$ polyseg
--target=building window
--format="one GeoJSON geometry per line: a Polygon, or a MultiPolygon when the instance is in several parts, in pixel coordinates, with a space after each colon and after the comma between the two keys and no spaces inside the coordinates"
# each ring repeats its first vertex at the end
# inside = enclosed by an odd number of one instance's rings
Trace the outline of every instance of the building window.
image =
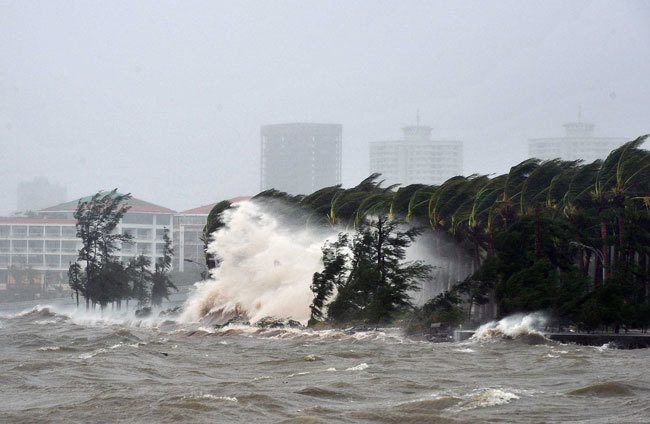
{"type": "Polygon", "coordinates": [[[46,240],[45,243],[45,252],[58,252],[60,247],[60,241],[56,240],[46,240]]]}
{"type": "Polygon", "coordinates": [[[8,225],[0,225],[0,237],[3,238],[8,238],[10,234],[10,226],[8,225]]]}
{"type": "Polygon", "coordinates": [[[25,240],[13,240],[12,244],[13,252],[18,253],[26,253],[27,251],[27,241],[25,240]]]}
{"type": "Polygon", "coordinates": [[[60,229],[62,229],[62,237],[67,238],[75,238],[76,236],[76,227],[74,226],[64,226],[60,229]]]}
{"type": "Polygon", "coordinates": [[[39,267],[43,265],[43,255],[28,254],[28,264],[32,266],[37,266],[39,267]]]}
{"type": "Polygon", "coordinates": [[[61,245],[61,249],[62,251],[67,253],[76,252],[77,250],[77,242],[75,241],[62,241],[61,245]]]}
{"type": "Polygon", "coordinates": [[[57,226],[46,226],[45,229],[45,236],[49,238],[51,238],[60,237],[61,231],[61,227],[57,226]]]}
{"type": "Polygon", "coordinates": [[[10,250],[10,241],[8,240],[0,240],[0,252],[8,253],[10,250]]]}
{"type": "Polygon", "coordinates": [[[126,213],[123,218],[122,221],[123,224],[144,224],[153,225],[153,215],[146,213],[126,213]]]}
{"type": "Polygon", "coordinates": [[[151,238],[151,234],[152,234],[150,229],[137,229],[137,238],[140,239],[147,240],[151,238]]]}
{"type": "Polygon", "coordinates": [[[30,240],[28,244],[28,246],[30,253],[36,253],[43,252],[43,241],[41,240],[30,240]]]}
{"type": "Polygon", "coordinates": [[[27,227],[25,226],[13,226],[12,231],[12,235],[15,237],[26,237],[27,235],[27,227]]]}
{"type": "Polygon", "coordinates": [[[156,215],[156,225],[161,226],[169,226],[170,224],[171,215],[164,214],[158,214],[160,215],[156,215]]]}
{"type": "MultiPolygon", "coordinates": [[[[70,264],[76,262],[78,258],[76,257],[78,256],[70,255],[62,255],[61,258],[61,267],[69,267],[70,264]]],[[[46,258],[46,263],[47,261],[47,256],[46,258]]],[[[58,267],[58,263],[57,261],[57,265],[58,267]]]]}
{"type": "Polygon", "coordinates": [[[138,243],[137,246],[137,251],[138,255],[150,255],[151,253],[151,244],[147,243],[138,243]]]}
{"type": "Polygon", "coordinates": [[[60,259],[59,255],[45,255],[45,266],[48,268],[58,268],[59,266],[59,259],[60,259]]]}
{"type": "Polygon", "coordinates": [[[44,231],[43,226],[29,226],[29,236],[32,237],[43,237],[43,235],[44,231]]]}

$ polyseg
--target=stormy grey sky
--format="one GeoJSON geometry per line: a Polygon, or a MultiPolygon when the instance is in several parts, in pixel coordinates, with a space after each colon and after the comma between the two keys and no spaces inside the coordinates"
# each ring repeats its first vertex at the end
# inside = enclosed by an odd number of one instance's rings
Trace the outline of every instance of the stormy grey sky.
{"type": "Polygon", "coordinates": [[[16,209],[16,183],[41,175],[67,188],[69,199],[115,187],[149,201],[180,210],[259,191],[259,127],[263,124],[301,121],[343,124],[343,183],[349,187],[368,175],[368,142],[401,137],[400,127],[414,123],[418,107],[422,123],[433,126],[433,137],[462,139],[465,144],[464,174],[503,172],[528,155],[527,138],[563,135],[562,123],[576,119],[581,104],[583,119],[597,123],[596,135],[633,137],[650,131],[650,1],[255,1],[0,1],[0,215],[16,209]]]}

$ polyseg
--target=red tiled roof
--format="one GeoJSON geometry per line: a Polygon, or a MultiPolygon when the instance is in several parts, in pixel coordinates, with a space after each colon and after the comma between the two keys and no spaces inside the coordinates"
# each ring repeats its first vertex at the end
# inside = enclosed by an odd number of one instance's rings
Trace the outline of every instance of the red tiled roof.
{"type": "Polygon", "coordinates": [[[34,225],[45,224],[76,224],[76,220],[60,219],[53,219],[31,218],[20,218],[4,217],[0,217],[0,223],[19,224],[30,224],[34,225]]]}
{"type": "MultiPolygon", "coordinates": [[[[179,213],[182,214],[190,214],[205,215],[209,214],[212,209],[217,203],[210,204],[191,209],[179,213]]],[[[230,204],[248,200],[252,197],[248,196],[240,196],[230,199],[229,200],[230,204]]]]}

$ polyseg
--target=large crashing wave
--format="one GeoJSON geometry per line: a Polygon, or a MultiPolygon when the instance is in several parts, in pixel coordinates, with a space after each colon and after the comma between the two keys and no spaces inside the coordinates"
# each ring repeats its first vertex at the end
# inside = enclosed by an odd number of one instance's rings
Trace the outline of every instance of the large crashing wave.
{"type": "Polygon", "coordinates": [[[254,202],[249,201],[239,203],[224,213],[225,226],[212,235],[213,239],[208,248],[208,252],[217,256],[219,260],[219,267],[213,270],[209,280],[197,284],[197,289],[186,302],[181,321],[197,322],[207,315],[225,316],[244,313],[252,323],[266,316],[289,317],[305,323],[309,317],[309,306],[313,297],[310,287],[313,274],[321,269],[321,248],[327,237],[314,234],[305,229],[291,230],[281,226],[275,218],[254,202]]]}

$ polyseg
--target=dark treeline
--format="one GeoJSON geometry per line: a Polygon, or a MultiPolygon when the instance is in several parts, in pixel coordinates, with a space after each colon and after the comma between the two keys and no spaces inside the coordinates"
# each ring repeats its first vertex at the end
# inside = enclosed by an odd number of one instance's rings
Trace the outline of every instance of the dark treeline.
{"type": "MultiPolygon", "coordinates": [[[[456,323],[471,317],[489,317],[488,304],[496,304],[498,317],[517,312],[545,310],[561,321],[588,330],[604,326],[646,327],[650,324],[648,258],[650,251],[650,153],[640,147],[648,136],[643,136],[611,152],[606,159],[587,164],[574,161],[528,159],[512,167],[507,174],[494,176],[476,175],[454,177],[439,185],[416,184],[403,187],[383,187],[378,175],[372,175],[353,188],[328,187],[306,196],[292,196],[272,189],[254,196],[253,201],[271,202],[277,216],[293,225],[316,227],[329,226],[357,232],[349,239],[341,239],[324,247],[324,270],[311,282],[315,293],[312,319],[328,319],[328,307],[343,317],[336,298],[327,303],[330,284],[324,290],[319,279],[327,279],[340,289],[343,280],[337,266],[345,267],[345,282],[354,271],[354,254],[339,255],[336,251],[353,252],[363,238],[379,230],[367,230],[379,219],[403,221],[413,228],[429,228],[431,251],[446,264],[431,274],[437,283],[448,290],[414,311],[414,326],[428,327],[433,322],[456,323]],[[338,257],[340,263],[333,267],[331,259],[338,257]]],[[[224,224],[220,214],[232,206],[226,201],[218,204],[209,215],[204,238],[224,224]]],[[[370,302],[379,288],[374,284],[356,285],[357,296],[370,302]]],[[[368,305],[355,305],[350,316],[371,321],[388,315],[380,313],[357,314],[368,305]]],[[[386,306],[394,318],[397,305],[410,308],[403,298],[386,306]]],[[[397,267],[407,267],[402,258],[395,261],[397,267]]],[[[216,258],[208,258],[208,266],[216,266],[216,258]]]]}
{"type": "Polygon", "coordinates": [[[151,267],[151,260],[148,256],[142,255],[132,258],[126,263],[122,262],[116,254],[122,244],[132,242],[132,235],[122,234],[115,230],[129,208],[128,201],[132,197],[128,194],[119,194],[116,189],[109,192],[99,192],[86,201],[80,200],[73,215],[76,220],[77,236],[82,242],[77,261],[70,264],[68,272],[69,283],[79,306],[79,295],[85,299],[86,309],[98,305],[103,309],[110,303],[121,309],[122,301],[136,300],[138,308],[149,305],[160,306],[163,299],[168,298],[170,288],[176,289],[168,275],[171,268],[172,255],[171,240],[166,229],[163,237],[164,243],[163,256],[151,267]]]}

